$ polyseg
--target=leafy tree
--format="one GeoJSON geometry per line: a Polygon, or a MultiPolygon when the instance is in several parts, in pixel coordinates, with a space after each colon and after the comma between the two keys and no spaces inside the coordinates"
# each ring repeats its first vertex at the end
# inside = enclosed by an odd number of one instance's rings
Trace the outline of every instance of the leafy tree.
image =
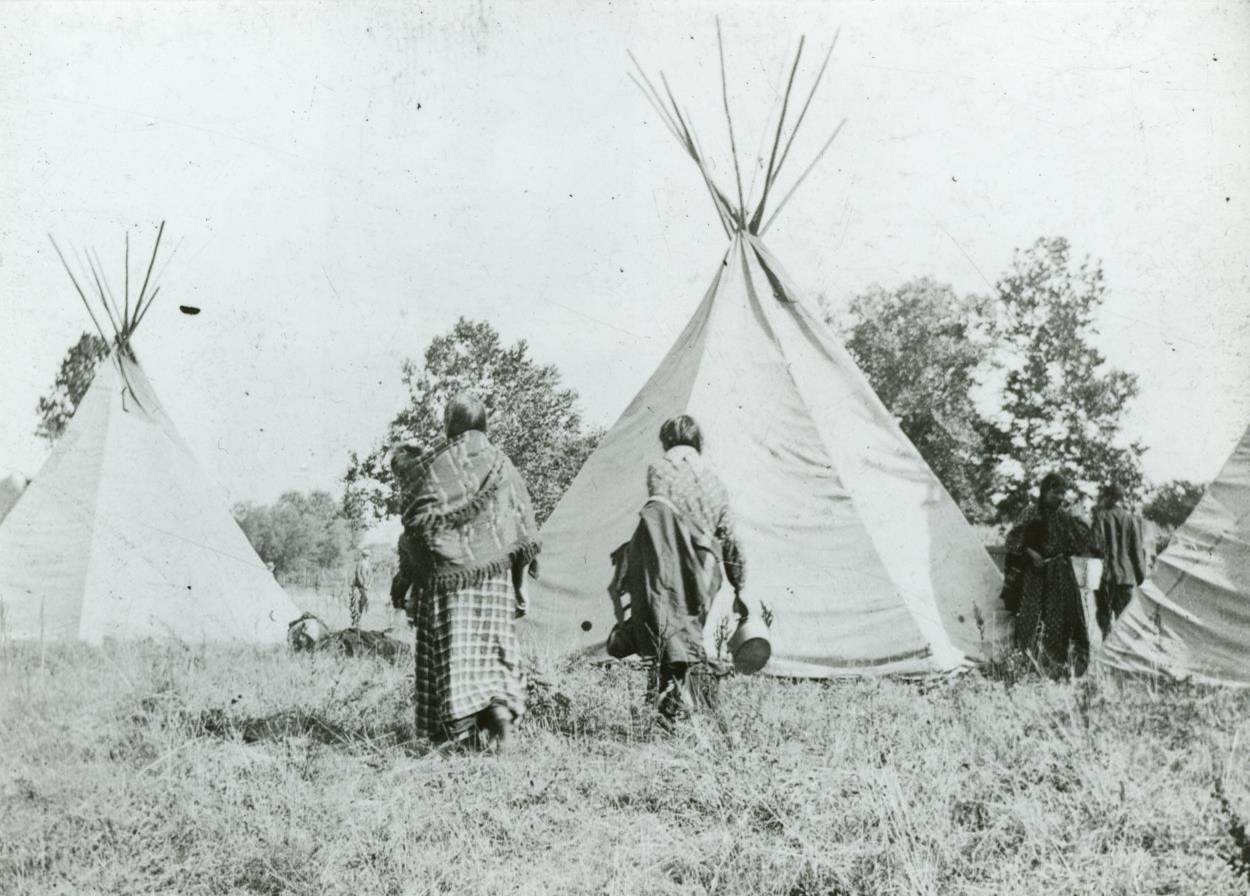
{"type": "Polygon", "coordinates": [[[524,340],[506,347],[490,324],[461,318],[449,333],[434,338],[425,352],[423,365],[405,361],[402,377],[409,394],[408,404],[393,419],[382,442],[363,458],[353,452],[345,478],[344,513],[361,526],[368,517],[379,519],[402,512],[401,501],[386,461],[386,451],[399,441],[414,440],[429,451],[443,439],[443,408],[450,397],[463,391],[476,395],[488,408],[488,427],[491,440],[507,453],[528,484],[539,522],[544,521],[599,440],[601,432],[586,429],[577,406],[577,392],[563,387],[558,369],[553,365],[540,365],[531,358],[524,340]]]}
{"type": "Polygon", "coordinates": [[[98,336],[85,332],[68,351],[63,359],[54,384],[48,395],[39,398],[37,408],[40,419],[35,434],[53,443],[61,436],[93,380],[97,364],[108,355],[110,350],[107,342],[98,336]]]}
{"type": "Polygon", "coordinates": [[[846,346],[870,381],[878,396],[900,423],[901,428],[967,516],[981,520],[990,514],[988,489],[981,462],[984,423],[971,394],[979,384],[989,347],[984,326],[986,300],[956,295],[950,286],[921,277],[890,291],[876,285],[853,299],[842,325],[846,346]]]}
{"type": "Polygon", "coordinates": [[[1143,515],[1168,531],[1175,530],[1187,519],[1205,492],[1205,486],[1187,480],[1179,479],[1161,484],[1152,490],[1143,508],[1143,515]]]}
{"type": "Polygon", "coordinates": [[[285,492],[273,505],[258,505],[247,501],[234,506],[235,518],[262,560],[274,564],[274,573],[279,574],[317,569],[331,569],[341,565],[355,545],[354,531],[343,514],[341,504],[325,491],[314,491],[306,494],[295,491],[285,492]]]}
{"type": "Polygon", "coordinates": [[[998,281],[995,332],[1005,350],[1006,377],[1001,414],[985,427],[984,473],[991,478],[999,499],[996,506],[999,520],[1015,519],[1028,505],[1035,480],[1049,470],[1065,471],[1088,496],[1109,481],[1118,481],[1132,499],[1139,497],[1142,484],[1140,458],[1145,449],[1138,441],[1125,446],[1118,443],[1124,410],[1139,389],[1135,375],[1108,367],[1104,357],[1090,341],[1097,333],[1093,319],[1106,293],[1102,266],[1087,259],[1073,270],[1068,241],[1058,238],[1040,239],[1025,251],[1016,251],[1010,270],[998,281]]]}

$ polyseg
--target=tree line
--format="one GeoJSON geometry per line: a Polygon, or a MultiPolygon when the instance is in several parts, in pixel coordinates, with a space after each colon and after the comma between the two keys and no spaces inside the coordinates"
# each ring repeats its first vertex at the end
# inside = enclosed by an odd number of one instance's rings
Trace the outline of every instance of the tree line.
{"type": "MultiPolygon", "coordinates": [[[[1016,519],[1029,503],[1034,481],[1050,469],[1062,472],[1090,499],[1107,482],[1117,481],[1133,501],[1141,500],[1147,490],[1140,463],[1147,446],[1123,440],[1122,425],[1127,408],[1139,392],[1136,375],[1111,367],[1096,346],[1096,315],[1107,295],[1102,266],[1087,258],[1075,264],[1067,240],[1050,237],[1017,252],[991,295],[957,296],[951,287],[923,277],[889,291],[876,286],[853,299],[844,320],[832,320],[880,397],[968,517],[976,522],[1003,523],[1016,519]]],[[[1169,484],[1169,492],[1184,491],[1186,484],[1169,484]]],[[[1159,522],[1175,526],[1174,517],[1159,522]]]]}

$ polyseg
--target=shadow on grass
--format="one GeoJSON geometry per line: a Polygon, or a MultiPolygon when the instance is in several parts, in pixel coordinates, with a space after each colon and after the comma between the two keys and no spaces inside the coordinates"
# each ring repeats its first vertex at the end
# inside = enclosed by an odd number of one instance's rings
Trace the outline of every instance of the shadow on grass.
{"type": "Polygon", "coordinates": [[[570,694],[560,690],[543,679],[532,677],[528,683],[526,723],[565,737],[576,738],[594,737],[624,743],[633,742],[650,736],[656,727],[645,707],[631,704],[627,707],[628,716],[623,716],[615,701],[587,699],[587,692],[580,689],[570,694]]]}
{"type": "MultiPolygon", "coordinates": [[[[632,744],[660,739],[681,738],[692,730],[688,721],[667,721],[656,707],[657,673],[653,663],[635,660],[625,661],[611,660],[581,666],[563,679],[572,683],[567,691],[556,687],[539,675],[531,674],[528,683],[526,723],[565,737],[577,739],[594,739],[622,744],[632,744]]],[[[708,678],[698,685],[701,695],[692,717],[698,728],[728,737],[731,727],[721,708],[721,689],[727,677],[722,675],[715,680],[708,678]]]]}
{"type": "Polygon", "coordinates": [[[424,740],[415,737],[411,724],[398,722],[383,725],[345,724],[329,719],[314,711],[297,709],[282,711],[259,717],[232,717],[220,708],[211,708],[184,719],[184,724],[192,734],[232,740],[236,739],[248,744],[297,738],[305,738],[324,745],[357,750],[381,751],[398,749],[405,752],[425,753],[429,748],[424,740]]]}
{"type": "Polygon", "coordinates": [[[1222,781],[1217,778],[1214,785],[1212,794],[1217,803],[1226,824],[1227,840],[1219,854],[1234,875],[1250,887],[1250,835],[1247,831],[1246,823],[1234,809],[1225,794],[1222,781]]]}

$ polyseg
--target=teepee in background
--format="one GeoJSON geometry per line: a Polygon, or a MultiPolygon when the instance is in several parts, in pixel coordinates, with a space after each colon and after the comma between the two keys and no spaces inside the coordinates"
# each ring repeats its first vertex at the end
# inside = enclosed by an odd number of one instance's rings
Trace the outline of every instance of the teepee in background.
{"type": "MultiPolygon", "coordinates": [[[[660,453],[658,430],[667,417],[689,412],[704,431],[704,454],[729,487],[736,528],[748,565],[744,598],[753,611],[771,610],[773,657],[765,672],[778,675],[822,677],[850,673],[921,672],[951,669],[985,655],[1005,637],[1009,622],[998,601],[1001,577],[978,537],[835,336],[801,300],[760,237],[832,143],[840,126],[766,220],[762,217],[772,189],[819,82],[820,74],[781,151],[790,86],[786,92],[759,203],[749,209],[739,179],[736,204],[716,185],[689,125],[664,81],[667,105],[644,74],[640,87],[699,170],[730,243],[697,311],[653,375],[605,436],[543,527],[544,550],[526,634],[536,646],[557,654],[600,653],[615,616],[605,589],[612,574],[608,555],[631,535],[646,496],[644,470],[660,453]]],[[[714,605],[707,629],[708,648],[733,599],[727,584],[714,605]]]]}
{"type": "Polygon", "coordinates": [[[18,500],[28,484],[28,479],[14,472],[0,477],[0,523],[4,520],[8,513],[18,500]]]}
{"type": "Polygon", "coordinates": [[[1163,673],[1177,679],[1250,687],[1250,426],[1213,482],[1159,557],[1149,577],[1114,626],[1096,656],[1106,666],[1134,672],[1163,673]]]}
{"type": "MultiPolygon", "coordinates": [[[[228,511],[224,495],[205,475],[162,407],[135,355],[132,338],[160,289],[149,290],[152,262],[133,306],[130,299],[128,262],[123,304],[117,304],[96,261],[88,258],[101,308],[114,337],[110,340],[59,248],[58,253],[101,336],[112,345],[110,355],[99,363],[92,385],[40,471],[0,526],[0,634],[17,639],[82,640],[95,643],[107,638],[174,637],[189,641],[283,642],[288,623],[300,614],[250,545],[228,511]]],[[[163,223],[151,256],[154,263],[163,223]]]]}

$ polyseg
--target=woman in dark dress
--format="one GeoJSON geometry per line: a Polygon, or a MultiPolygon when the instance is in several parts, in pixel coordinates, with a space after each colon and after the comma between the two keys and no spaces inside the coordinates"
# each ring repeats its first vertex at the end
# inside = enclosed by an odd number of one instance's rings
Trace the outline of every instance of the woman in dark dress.
{"type": "MultiPolygon", "coordinates": [[[[734,532],[728,490],[702,455],[702,434],[695,420],[686,414],[666,420],[659,433],[663,456],[647,468],[648,497],[633,538],[612,555],[616,566],[613,590],[630,596],[631,614],[621,656],[634,652],[656,659],[654,694],[661,716],[671,722],[716,705],[719,671],[704,651],[704,628],[710,607],[721,586],[722,572],[738,595],[745,581],[745,560],[734,532]]],[[[740,599],[735,599],[735,612],[745,617],[747,609],[740,599]]]]}
{"type": "Polygon", "coordinates": [[[1037,505],[1007,536],[1008,563],[1020,577],[1014,639],[1015,646],[1033,659],[1048,673],[1061,673],[1070,668],[1078,676],[1085,673],[1090,648],[1079,586],[1071,562],[1072,556],[1096,554],[1091,528],[1063,506],[1068,484],[1061,475],[1052,472],[1042,479],[1037,505]]]}

